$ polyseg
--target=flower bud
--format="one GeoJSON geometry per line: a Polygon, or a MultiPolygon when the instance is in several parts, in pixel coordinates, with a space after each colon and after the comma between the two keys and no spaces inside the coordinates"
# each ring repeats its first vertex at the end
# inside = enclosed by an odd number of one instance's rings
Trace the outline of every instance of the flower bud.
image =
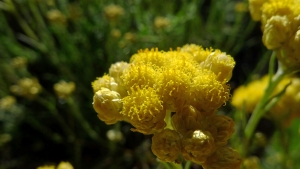
{"type": "Polygon", "coordinates": [[[161,160],[167,162],[171,162],[180,163],[181,146],[180,137],[178,133],[176,131],[168,129],[165,129],[158,133],[155,133],[152,138],[152,143],[151,148],[153,153],[161,160]]]}
{"type": "Polygon", "coordinates": [[[119,93],[110,90],[106,88],[102,88],[94,94],[93,102],[93,106],[95,110],[98,114],[99,119],[103,121],[107,124],[113,124],[120,120],[122,120],[122,116],[120,113],[120,112],[122,109],[122,102],[119,93]]]}
{"type": "Polygon", "coordinates": [[[182,150],[182,154],[185,159],[186,160],[190,160],[198,164],[201,164],[205,162],[207,157],[211,155],[215,150],[215,148],[214,139],[210,133],[211,132],[199,130],[195,130],[188,133],[182,140],[182,146],[183,146],[182,150]]]}

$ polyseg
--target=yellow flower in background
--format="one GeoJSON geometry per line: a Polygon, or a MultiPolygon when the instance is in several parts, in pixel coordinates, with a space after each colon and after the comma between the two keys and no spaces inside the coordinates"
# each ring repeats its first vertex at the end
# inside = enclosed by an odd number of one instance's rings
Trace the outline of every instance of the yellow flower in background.
{"type": "Polygon", "coordinates": [[[10,87],[10,91],[15,94],[19,96],[20,96],[24,97],[28,99],[32,99],[41,92],[42,88],[37,79],[35,78],[23,78],[18,81],[17,84],[10,87]]]}
{"type": "Polygon", "coordinates": [[[254,156],[250,156],[243,160],[243,165],[245,169],[258,169],[262,168],[260,166],[260,161],[258,157],[254,156]]]}
{"type": "Polygon", "coordinates": [[[72,94],[75,89],[75,87],[76,87],[74,82],[69,82],[61,81],[58,83],[54,84],[54,88],[53,86],[56,95],[60,98],[62,99],[66,99],[70,94],[72,94]]]}
{"type": "Polygon", "coordinates": [[[247,4],[244,2],[237,2],[235,5],[235,11],[238,12],[247,12],[248,11],[247,4]]]}
{"type": "Polygon", "coordinates": [[[163,29],[169,26],[170,25],[170,21],[169,19],[165,17],[157,16],[154,20],[154,28],[159,29],[163,29]]]}
{"type": "Polygon", "coordinates": [[[71,163],[62,161],[62,162],[59,163],[56,169],[74,169],[74,168],[71,163]]]}
{"type": "Polygon", "coordinates": [[[120,16],[124,15],[124,10],[121,6],[112,4],[107,6],[104,9],[104,13],[108,20],[112,21],[116,21],[120,16]]]}
{"type": "Polygon", "coordinates": [[[27,66],[27,59],[25,57],[19,56],[17,57],[16,57],[11,60],[11,65],[15,68],[23,68],[27,66]]]}
{"type": "Polygon", "coordinates": [[[0,99],[0,109],[5,110],[7,110],[14,105],[15,105],[16,101],[15,97],[11,96],[7,96],[0,99]]]}
{"type": "Polygon", "coordinates": [[[53,165],[43,165],[45,166],[40,166],[36,168],[38,169],[55,169],[55,166],[53,165]]]}
{"type": "Polygon", "coordinates": [[[180,136],[176,131],[168,129],[165,129],[160,132],[153,135],[152,139],[152,143],[151,147],[152,151],[160,160],[168,162],[173,162],[177,163],[181,162],[180,153],[181,155],[181,143],[180,136]]]}
{"type": "Polygon", "coordinates": [[[66,24],[66,19],[67,21],[66,17],[60,10],[56,9],[53,9],[47,12],[47,16],[48,20],[52,23],[61,24],[63,25],[66,24]]]}
{"type": "MultiPolygon", "coordinates": [[[[281,97],[278,102],[274,105],[266,115],[266,117],[271,119],[284,127],[290,126],[291,121],[295,118],[299,118],[300,116],[298,112],[300,105],[300,94],[299,90],[300,86],[300,79],[296,77],[286,77],[280,82],[273,93],[273,96],[281,91],[290,83],[291,83],[286,89],[285,93],[281,97]]],[[[234,91],[232,99],[232,104],[238,109],[243,111],[247,113],[251,113],[261,98],[268,83],[268,76],[264,76],[263,78],[249,83],[247,86],[241,86],[234,91]]]]}
{"type": "Polygon", "coordinates": [[[230,148],[226,147],[220,147],[222,148],[218,148],[216,152],[209,157],[207,159],[202,165],[204,169],[240,169],[240,166],[242,162],[242,158],[240,156],[238,152],[230,148]]]}

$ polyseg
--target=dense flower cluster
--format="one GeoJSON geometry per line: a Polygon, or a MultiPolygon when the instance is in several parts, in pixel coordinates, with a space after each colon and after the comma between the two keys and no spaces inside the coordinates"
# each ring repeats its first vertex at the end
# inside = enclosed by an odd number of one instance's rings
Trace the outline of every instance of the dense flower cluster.
{"type": "Polygon", "coordinates": [[[131,57],[130,63],[120,62],[112,65],[108,74],[96,79],[92,84],[94,92],[94,99],[93,106],[99,118],[107,124],[112,124],[122,120],[131,123],[135,128],[131,130],[147,134],[154,134],[152,140],[152,151],[161,161],[180,163],[183,159],[192,161],[202,165],[207,169],[214,168],[210,166],[218,166],[225,165],[232,169],[239,168],[241,161],[238,153],[225,146],[228,140],[234,131],[234,123],[232,119],[223,115],[216,115],[216,110],[226,103],[230,97],[230,88],[227,83],[230,79],[232,75],[232,70],[235,65],[233,58],[220,50],[206,49],[196,45],[192,44],[186,45],[174,51],[160,51],[157,49],[150,49],[141,50],[131,57]]]}
{"type": "Polygon", "coordinates": [[[75,83],[73,82],[69,82],[61,81],[59,82],[55,84],[54,84],[53,88],[55,93],[60,99],[64,99],[68,98],[69,95],[72,94],[76,87],[75,83]]]}
{"type": "Polygon", "coordinates": [[[10,88],[11,92],[19,96],[20,96],[24,97],[28,99],[32,99],[34,98],[41,92],[42,88],[37,79],[35,78],[23,78],[19,80],[16,85],[12,85],[10,88]]]}
{"type": "MultiPolygon", "coordinates": [[[[273,94],[275,95],[281,91],[290,83],[291,83],[286,89],[285,93],[281,97],[279,101],[271,108],[267,116],[280,124],[284,126],[288,126],[293,119],[300,116],[299,112],[300,106],[300,94],[299,90],[300,84],[300,79],[295,77],[288,77],[283,79],[276,88],[273,94]]],[[[254,109],[256,105],[262,97],[264,91],[268,84],[268,76],[265,76],[259,80],[253,81],[246,86],[241,86],[234,91],[232,99],[232,103],[235,107],[248,113],[251,113],[254,109]]]]}
{"type": "Polygon", "coordinates": [[[278,59],[287,67],[291,69],[300,69],[300,32],[300,4],[299,0],[249,0],[249,6],[251,14],[254,20],[261,21],[262,25],[261,27],[263,32],[263,42],[266,47],[271,50],[282,51],[284,52],[278,52],[278,59]]]}

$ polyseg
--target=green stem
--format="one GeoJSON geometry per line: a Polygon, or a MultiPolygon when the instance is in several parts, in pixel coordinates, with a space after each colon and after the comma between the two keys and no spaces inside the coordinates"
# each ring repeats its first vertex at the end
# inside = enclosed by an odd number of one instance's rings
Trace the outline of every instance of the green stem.
{"type": "Polygon", "coordinates": [[[79,109],[72,96],[70,96],[67,100],[67,101],[69,104],[71,108],[71,112],[79,122],[82,126],[85,131],[87,132],[90,137],[96,141],[98,141],[102,144],[104,145],[106,144],[104,140],[101,139],[101,138],[92,128],[82,115],[80,111],[79,110],[79,109]]]}
{"type": "Polygon", "coordinates": [[[270,61],[270,80],[268,85],[262,98],[259,102],[255,108],[249,121],[245,129],[245,137],[247,142],[249,142],[249,141],[252,136],[257,125],[259,121],[264,115],[266,112],[265,106],[269,103],[270,99],[271,96],[272,98],[272,94],[276,87],[283,78],[285,74],[283,70],[282,71],[280,63],[277,71],[276,74],[272,77],[273,70],[271,70],[273,66],[274,69],[275,56],[276,58],[275,54],[273,54],[270,61]]]}
{"type": "Polygon", "coordinates": [[[184,167],[184,169],[190,169],[190,167],[192,163],[191,161],[187,161],[184,167]]]}
{"type": "Polygon", "coordinates": [[[168,126],[164,127],[172,130],[174,130],[172,125],[171,118],[171,114],[172,112],[167,110],[166,113],[166,117],[165,115],[164,121],[165,121],[167,125],[168,126]]]}

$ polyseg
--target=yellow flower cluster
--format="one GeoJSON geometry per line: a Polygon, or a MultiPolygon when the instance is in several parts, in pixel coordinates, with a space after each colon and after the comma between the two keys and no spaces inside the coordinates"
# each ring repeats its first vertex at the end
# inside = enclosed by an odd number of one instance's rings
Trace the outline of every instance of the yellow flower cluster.
{"type": "MultiPolygon", "coordinates": [[[[291,82],[291,84],[287,87],[285,92],[280,99],[269,112],[267,116],[280,124],[284,126],[288,126],[293,119],[300,116],[299,112],[300,106],[300,94],[299,90],[300,86],[300,79],[296,77],[287,77],[281,81],[273,93],[274,95],[278,93],[283,90],[286,85],[291,82]]],[[[236,108],[246,112],[251,113],[254,109],[256,105],[262,97],[264,91],[267,86],[268,82],[268,76],[264,76],[264,77],[258,80],[250,82],[247,86],[241,86],[234,91],[232,99],[232,103],[236,108]]]]}
{"type": "Polygon", "coordinates": [[[180,163],[184,159],[205,165],[205,169],[210,169],[210,163],[216,163],[217,160],[233,168],[237,168],[241,163],[241,159],[235,151],[224,147],[234,131],[234,123],[231,118],[221,115],[216,115],[217,109],[226,103],[230,97],[230,88],[227,83],[230,80],[235,63],[232,57],[218,50],[211,49],[205,49],[197,45],[186,45],[174,51],[160,51],[157,49],[147,49],[139,51],[131,57],[130,63],[120,62],[112,65],[108,74],[96,79],[92,84],[94,92],[94,99],[93,106],[99,118],[107,124],[112,124],[122,120],[129,122],[135,127],[132,131],[136,131],[145,134],[154,134],[152,140],[152,151],[158,158],[164,161],[180,163]],[[224,151],[225,156],[221,155],[224,151]]]}
{"type": "Polygon", "coordinates": [[[76,87],[74,82],[69,82],[61,81],[58,83],[54,84],[53,88],[54,88],[55,93],[60,99],[64,99],[68,98],[69,95],[72,94],[75,89],[75,87],[76,87]]]}
{"type": "Polygon", "coordinates": [[[15,97],[11,96],[7,96],[0,99],[0,110],[7,110],[14,105],[15,105],[16,101],[15,97]]]}
{"type": "Polygon", "coordinates": [[[120,16],[124,15],[124,10],[121,6],[112,4],[107,6],[104,9],[104,13],[108,20],[112,21],[116,21],[120,16]]]}
{"type": "Polygon", "coordinates": [[[62,161],[62,163],[61,161],[56,168],[55,165],[46,165],[37,167],[37,169],[74,169],[74,168],[71,163],[62,161]]]}
{"type": "Polygon", "coordinates": [[[254,20],[261,21],[262,25],[263,37],[263,42],[266,47],[271,50],[281,50],[285,52],[278,52],[278,59],[287,67],[292,67],[292,69],[300,69],[300,47],[300,4],[299,0],[249,0],[249,6],[251,14],[254,20]]]}
{"type": "Polygon", "coordinates": [[[42,88],[37,79],[35,78],[22,78],[24,79],[20,79],[17,84],[10,87],[11,92],[15,94],[29,99],[33,99],[35,96],[41,92],[42,88]]]}

